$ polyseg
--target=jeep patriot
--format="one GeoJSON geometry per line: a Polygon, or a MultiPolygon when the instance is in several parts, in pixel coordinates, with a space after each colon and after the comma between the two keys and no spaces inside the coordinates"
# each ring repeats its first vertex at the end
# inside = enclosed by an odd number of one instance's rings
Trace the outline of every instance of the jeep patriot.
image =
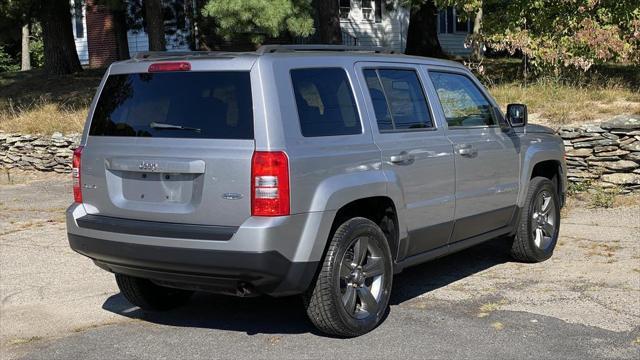
{"type": "Polygon", "coordinates": [[[548,128],[527,124],[527,106],[510,103],[504,115],[495,101],[469,70],[455,62],[394,54],[381,48],[269,45],[248,53],[213,52],[143,53],[130,60],[112,64],[106,72],[90,109],[81,144],[73,154],[73,202],[66,216],[70,248],[92,259],[100,268],[112,272],[125,299],[147,311],[167,310],[186,303],[194,290],[242,296],[301,294],[310,321],[323,332],[345,337],[359,336],[375,328],[387,312],[393,276],[408,267],[502,236],[512,242],[511,253],[520,262],[541,262],[551,257],[558,238],[560,215],[567,187],[563,142],[548,128]]]}

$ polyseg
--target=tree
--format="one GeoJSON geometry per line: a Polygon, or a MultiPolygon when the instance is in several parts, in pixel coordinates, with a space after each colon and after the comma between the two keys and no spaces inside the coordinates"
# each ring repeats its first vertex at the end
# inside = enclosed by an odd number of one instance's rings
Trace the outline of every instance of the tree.
{"type": "Polygon", "coordinates": [[[21,71],[31,70],[30,49],[30,33],[29,24],[25,24],[22,26],[21,43],[21,71]]]}
{"type": "Polygon", "coordinates": [[[471,36],[469,37],[469,41],[472,51],[471,55],[471,59],[476,62],[481,60],[482,55],[483,46],[482,37],[482,23],[483,15],[482,0],[480,2],[475,14],[471,36]]]}
{"type": "Polygon", "coordinates": [[[165,39],[162,0],[143,0],[145,12],[145,19],[147,27],[147,32],[149,40],[149,50],[154,51],[164,51],[166,46],[165,39]]]}
{"type": "Polygon", "coordinates": [[[48,0],[41,3],[38,16],[42,26],[44,46],[45,62],[44,67],[47,72],[53,74],[67,74],[77,72],[82,70],[75,46],[73,34],[71,12],[70,4],[68,0],[48,0]]]}
{"type": "Polygon", "coordinates": [[[640,3],[636,0],[577,0],[565,1],[543,0],[532,1],[522,0],[505,1],[497,0],[486,0],[488,7],[485,12],[485,37],[490,45],[494,48],[507,51],[511,54],[521,54],[525,60],[539,72],[549,71],[558,74],[568,69],[587,71],[595,64],[606,62],[633,62],[640,63],[640,3]]]}
{"type": "Polygon", "coordinates": [[[116,51],[118,60],[125,60],[130,58],[127,33],[128,29],[127,22],[127,0],[93,0],[94,5],[104,5],[110,11],[113,22],[113,30],[116,42],[116,51]]]}
{"type": "Polygon", "coordinates": [[[327,44],[342,44],[342,34],[340,25],[339,10],[339,1],[314,0],[313,4],[316,14],[316,25],[317,29],[316,32],[320,43],[327,44]]]}
{"type": "Polygon", "coordinates": [[[0,43],[9,44],[8,48],[20,50],[21,63],[20,70],[31,70],[30,47],[32,32],[31,28],[34,21],[34,16],[39,8],[39,2],[36,0],[0,0],[0,33],[3,33],[0,37],[0,43]],[[11,45],[17,43],[19,47],[11,45]]]}
{"type": "Polygon", "coordinates": [[[283,35],[301,36],[305,37],[314,33],[313,20],[311,16],[311,0],[255,0],[251,1],[239,0],[208,0],[202,11],[203,16],[214,18],[218,27],[218,33],[227,40],[241,34],[248,35],[254,44],[263,43],[266,37],[277,37],[283,35]]]}
{"type": "Polygon", "coordinates": [[[445,55],[438,38],[437,33],[437,25],[436,21],[437,17],[438,9],[434,0],[413,0],[408,2],[410,9],[410,16],[405,53],[411,55],[417,55],[443,58],[445,55]]]}

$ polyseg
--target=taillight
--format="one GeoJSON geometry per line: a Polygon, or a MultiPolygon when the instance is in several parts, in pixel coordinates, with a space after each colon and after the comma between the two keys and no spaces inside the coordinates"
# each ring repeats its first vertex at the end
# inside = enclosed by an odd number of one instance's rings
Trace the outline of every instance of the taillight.
{"type": "Polygon", "coordinates": [[[251,192],[252,216],[282,216],[290,214],[290,200],[288,160],[287,156],[283,151],[271,152],[255,151],[252,159],[251,192]]]}
{"type": "Polygon", "coordinates": [[[191,70],[191,64],[188,62],[164,62],[162,63],[155,63],[151,64],[148,68],[148,72],[157,72],[178,71],[187,71],[191,70]]]}
{"type": "Polygon", "coordinates": [[[72,166],[72,174],[73,188],[74,202],[78,203],[82,203],[83,199],[82,200],[81,181],[81,157],[83,146],[79,146],[79,147],[75,149],[73,153],[72,166]]]}

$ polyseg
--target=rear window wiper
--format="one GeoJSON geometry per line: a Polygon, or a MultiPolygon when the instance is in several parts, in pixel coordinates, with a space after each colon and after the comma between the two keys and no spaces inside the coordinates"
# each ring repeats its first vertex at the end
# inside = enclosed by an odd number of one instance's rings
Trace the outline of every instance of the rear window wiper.
{"type": "Polygon", "coordinates": [[[162,130],[163,129],[178,130],[182,130],[193,131],[198,133],[202,132],[200,128],[190,127],[184,126],[165,123],[151,122],[149,125],[149,127],[162,130]]]}

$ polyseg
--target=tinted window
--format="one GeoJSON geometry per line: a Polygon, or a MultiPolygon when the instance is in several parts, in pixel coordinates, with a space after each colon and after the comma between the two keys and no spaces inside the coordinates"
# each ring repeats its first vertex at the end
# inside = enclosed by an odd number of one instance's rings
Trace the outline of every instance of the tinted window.
{"type": "Polygon", "coordinates": [[[431,128],[433,125],[422,86],[415,71],[411,70],[381,69],[377,70],[367,69],[364,73],[379,129],[380,131],[431,128]]]}
{"type": "Polygon", "coordinates": [[[253,119],[249,72],[167,72],[165,73],[151,73],[116,75],[109,76],[99,98],[90,127],[90,135],[97,136],[166,137],[181,138],[253,139],[253,119]],[[181,126],[187,129],[170,129],[181,126]]]}
{"type": "Polygon", "coordinates": [[[495,119],[492,113],[492,107],[487,99],[471,79],[466,76],[458,74],[435,72],[429,71],[430,77],[435,87],[447,121],[449,126],[475,126],[496,125],[495,119]]]}
{"type": "Polygon", "coordinates": [[[307,137],[360,134],[362,130],[352,90],[345,71],[340,68],[323,68],[321,69],[303,69],[291,70],[291,75],[302,135],[307,137]]]}
{"type": "Polygon", "coordinates": [[[364,70],[364,74],[378,125],[379,131],[388,130],[393,130],[394,128],[391,116],[382,86],[375,70],[367,69],[369,70],[364,70]]]}

